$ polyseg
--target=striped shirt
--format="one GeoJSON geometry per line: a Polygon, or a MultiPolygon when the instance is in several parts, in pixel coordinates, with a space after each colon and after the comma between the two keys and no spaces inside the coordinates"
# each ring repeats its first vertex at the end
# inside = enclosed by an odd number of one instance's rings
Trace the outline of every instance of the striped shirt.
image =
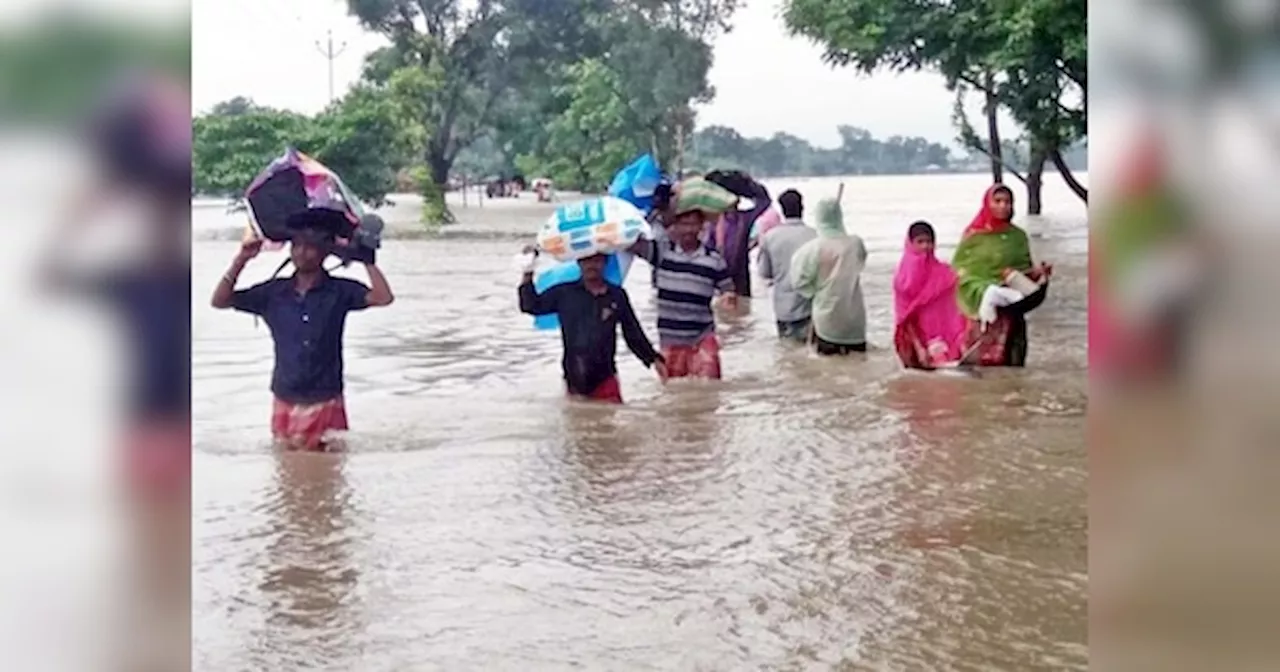
{"type": "Polygon", "coordinates": [[[723,256],[700,245],[691,252],[682,251],[673,241],[665,240],[647,245],[647,259],[656,269],[657,304],[659,341],[662,347],[695,345],[707,335],[714,333],[714,316],[711,305],[716,292],[733,292],[734,285],[723,256]]]}

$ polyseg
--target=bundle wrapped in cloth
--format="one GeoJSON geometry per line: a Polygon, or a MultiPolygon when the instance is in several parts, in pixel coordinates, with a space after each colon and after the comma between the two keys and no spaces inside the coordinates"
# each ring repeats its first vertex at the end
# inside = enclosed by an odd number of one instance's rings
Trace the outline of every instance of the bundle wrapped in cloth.
{"type": "MultiPolygon", "coordinates": [[[[620,199],[607,196],[561,206],[550,216],[537,236],[538,248],[558,261],[536,272],[534,280],[535,290],[540,294],[555,286],[580,281],[581,275],[577,260],[600,254],[607,256],[603,279],[619,287],[624,283],[634,257],[627,251],[639,238],[652,236],[651,228],[643,213],[632,204],[620,199]]],[[[559,327],[558,315],[538,315],[534,320],[535,329],[552,330],[559,327]]]]}
{"type": "Polygon", "coordinates": [[[354,261],[373,262],[380,243],[383,222],[378,216],[368,212],[336,173],[314,159],[291,147],[257,176],[245,192],[251,218],[245,236],[267,239],[277,248],[291,239],[302,228],[315,228],[318,224],[334,238],[330,253],[346,262],[354,261]]]}
{"type": "Polygon", "coordinates": [[[699,211],[711,216],[717,216],[736,207],[739,197],[724,187],[704,178],[694,177],[680,181],[673,189],[674,209],[676,215],[699,211]]]}

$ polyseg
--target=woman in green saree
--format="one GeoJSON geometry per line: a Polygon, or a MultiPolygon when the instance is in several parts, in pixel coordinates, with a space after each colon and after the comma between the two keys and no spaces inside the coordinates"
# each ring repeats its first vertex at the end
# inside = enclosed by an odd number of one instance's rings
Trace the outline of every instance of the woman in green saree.
{"type": "Polygon", "coordinates": [[[1027,351],[1027,332],[1025,315],[1043,302],[1052,270],[1050,264],[1033,264],[1027,233],[1011,222],[1014,210],[1012,191],[1006,186],[998,184],[988,189],[984,196],[982,208],[965,230],[951,263],[958,275],[957,298],[960,308],[970,322],[966,345],[967,359],[983,366],[1025,366],[1027,351]],[[1039,286],[1032,291],[1008,286],[1017,284],[1016,271],[1039,286]]]}

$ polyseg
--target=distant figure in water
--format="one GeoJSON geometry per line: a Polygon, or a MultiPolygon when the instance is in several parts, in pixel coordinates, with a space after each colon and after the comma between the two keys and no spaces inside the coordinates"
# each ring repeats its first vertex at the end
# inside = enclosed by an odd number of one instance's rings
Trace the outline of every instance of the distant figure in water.
{"type": "Polygon", "coordinates": [[[1025,314],[1043,302],[1052,269],[1050,264],[1033,264],[1027,233],[1012,223],[1014,201],[1012,192],[1007,186],[996,184],[984,194],[982,207],[965,231],[951,263],[958,275],[958,303],[969,321],[966,348],[978,348],[977,363],[984,366],[1025,366],[1028,344],[1025,314]]]}
{"type": "Polygon", "coordinates": [[[540,295],[535,289],[533,273],[537,255],[536,248],[528,247],[524,249],[523,275],[518,292],[520,311],[534,316],[558,314],[564,351],[562,364],[567,393],[572,397],[611,403],[623,403],[616,367],[616,344],[619,325],[630,351],[648,368],[653,368],[662,381],[667,375],[664,358],[655,350],[640,324],[624,289],[610,284],[603,278],[607,259],[603,254],[580,259],[581,282],[553,286],[540,295]]]}
{"type": "Polygon", "coordinates": [[[373,262],[364,264],[372,287],[354,280],[329,276],[321,264],[334,247],[336,235],[317,209],[290,219],[295,232],[290,247],[290,258],[296,269],[292,277],[276,278],[236,291],[235,284],[246,264],[261,252],[262,240],[244,241],[229,270],[219,280],[210,303],[217,309],[232,308],[264,318],[274,340],[275,362],[271,385],[274,398],[271,425],[274,438],[288,447],[309,450],[330,449],[328,434],[349,429],[343,394],[343,334],[348,313],[392,304],[394,298],[385,277],[373,262]]]}
{"type": "Polygon", "coordinates": [[[962,353],[968,325],[956,302],[957,275],[953,269],[935,256],[936,233],[928,222],[917,221],[909,227],[902,257],[894,277],[895,330],[894,335],[895,350],[906,368],[930,369],[960,360],[962,353]]]}
{"type": "Polygon", "coordinates": [[[812,325],[810,340],[819,355],[827,356],[866,352],[866,311],[860,279],[868,254],[862,238],[846,233],[841,206],[835,199],[819,202],[817,222],[818,237],[802,245],[791,260],[790,277],[793,286],[799,294],[812,300],[812,325]]]}
{"type": "Polygon", "coordinates": [[[773,305],[778,337],[804,343],[808,339],[811,328],[812,299],[797,292],[791,281],[791,261],[800,247],[817,237],[816,231],[806,225],[803,219],[803,203],[801,195],[792,188],[779,195],[778,200],[786,219],[761,235],[758,265],[761,278],[773,284],[773,305]]]}

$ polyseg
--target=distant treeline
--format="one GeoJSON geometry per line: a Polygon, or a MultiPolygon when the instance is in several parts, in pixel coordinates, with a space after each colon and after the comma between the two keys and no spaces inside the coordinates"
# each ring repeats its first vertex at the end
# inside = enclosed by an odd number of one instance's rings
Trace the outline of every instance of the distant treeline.
{"type": "MultiPolygon", "coordinates": [[[[907,174],[938,172],[963,172],[989,170],[990,161],[986,156],[977,152],[958,155],[947,146],[919,137],[893,136],[887,139],[874,138],[866,129],[843,125],[838,127],[840,145],[831,148],[815,146],[802,138],[786,133],[776,133],[771,138],[745,137],[733,129],[722,126],[707,127],[694,134],[686,165],[698,169],[733,167],[764,177],[907,174]]],[[[1028,149],[1014,142],[1005,142],[1005,160],[1012,168],[1026,170],[1028,149]]],[[[1068,154],[1068,163],[1074,169],[1087,169],[1087,145],[1082,144],[1068,154]]]]}
{"type": "Polygon", "coordinates": [[[189,22],[177,23],[167,28],[133,24],[124,20],[91,17],[74,10],[53,11],[43,20],[20,30],[0,30],[0,121],[31,126],[65,127],[82,121],[116,78],[134,68],[159,68],[189,78],[191,42],[189,22]]]}

